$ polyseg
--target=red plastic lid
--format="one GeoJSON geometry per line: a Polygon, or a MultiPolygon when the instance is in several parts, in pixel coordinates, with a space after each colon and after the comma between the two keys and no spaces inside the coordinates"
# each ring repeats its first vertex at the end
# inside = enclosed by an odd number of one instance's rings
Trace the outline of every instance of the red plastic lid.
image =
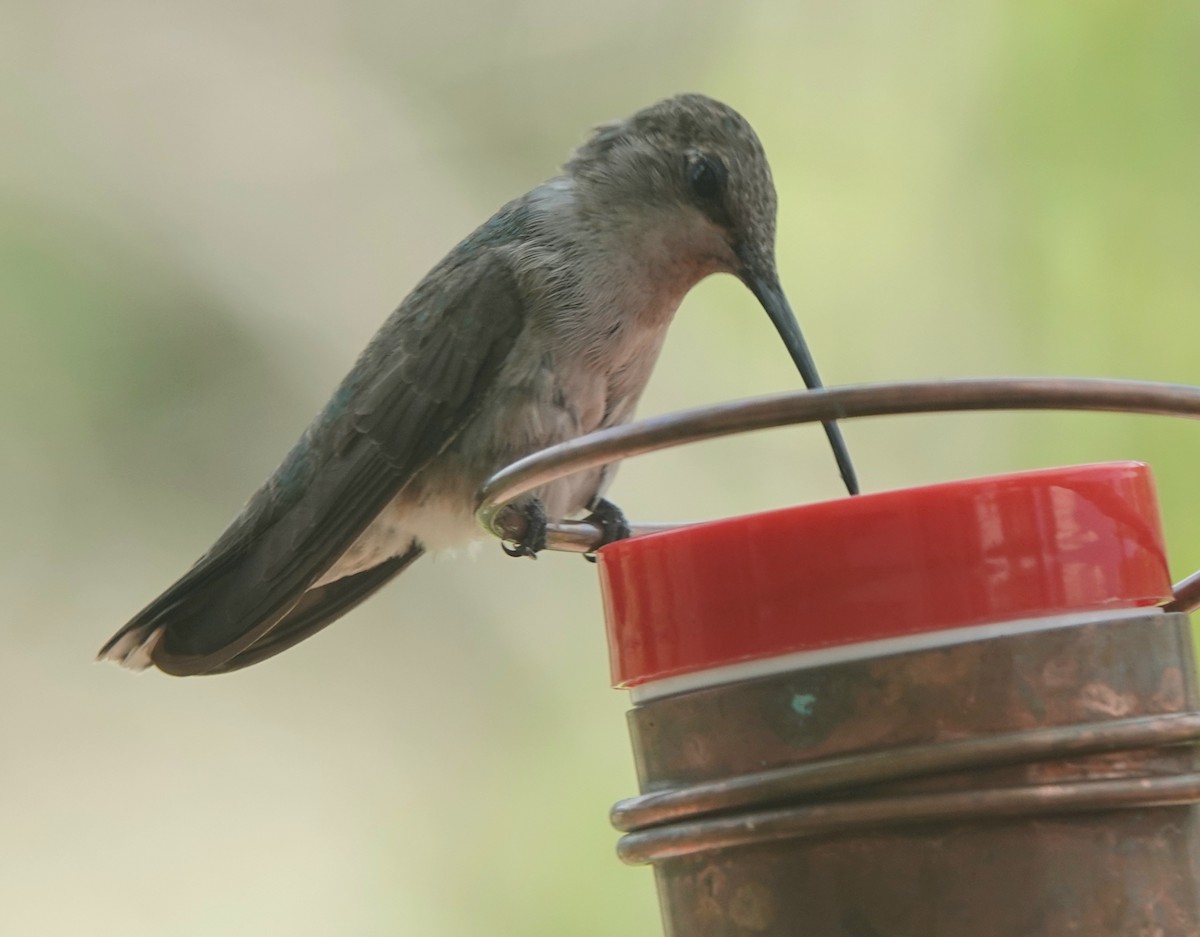
{"type": "Polygon", "coordinates": [[[651,680],[764,657],[986,623],[1080,611],[1155,606],[1171,599],[1171,585],[1152,475],[1143,463],[1122,462],[1035,471],[855,497],[718,521],[614,543],[598,552],[614,685],[633,686],[651,680]]]}

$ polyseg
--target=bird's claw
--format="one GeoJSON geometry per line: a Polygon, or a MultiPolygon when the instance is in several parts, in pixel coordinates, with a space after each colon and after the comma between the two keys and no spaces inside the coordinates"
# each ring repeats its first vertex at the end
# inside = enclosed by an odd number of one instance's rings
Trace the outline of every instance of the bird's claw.
{"type": "MultiPolygon", "coordinates": [[[[627,519],[621,509],[611,502],[604,498],[598,498],[592,505],[592,512],[584,520],[600,527],[602,531],[602,539],[597,549],[615,541],[627,538],[631,535],[631,528],[627,519]]],[[[582,555],[586,560],[592,563],[596,563],[596,549],[582,555]]]]}
{"type": "Polygon", "coordinates": [[[539,552],[547,547],[547,516],[539,500],[532,500],[522,507],[512,509],[520,512],[525,519],[525,530],[520,539],[511,541],[513,545],[501,540],[501,547],[509,557],[528,557],[535,560],[539,552]]]}
{"type": "Polygon", "coordinates": [[[510,557],[528,557],[533,559],[537,559],[537,549],[522,542],[514,541],[512,546],[510,547],[507,542],[501,541],[502,550],[510,557]]]}

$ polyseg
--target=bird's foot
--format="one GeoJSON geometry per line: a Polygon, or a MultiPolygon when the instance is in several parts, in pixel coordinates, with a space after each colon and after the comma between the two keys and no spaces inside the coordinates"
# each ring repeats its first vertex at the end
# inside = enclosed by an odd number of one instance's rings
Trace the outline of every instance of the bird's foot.
{"type": "MultiPolygon", "coordinates": [[[[597,549],[615,541],[627,538],[631,535],[631,528],[623,512],[616,505],[604,498],[597,498],[591,506],[592,512],[584,520],[600,527],[603,533],[601,542],[597,549]]],[[[596,552],[594,550],[584,554],[585,559],[592,563],[596,563],[596,552]]]]}
{"type": "Polygon", "coordinates": [[[513,539],[511,547],[507,541],[501,541],[502,548],[509,557],[528,557],[536,560],[538,553],[547,546],[547,517],[541,502],[534,498],[520,506],[510,506],[509,510],[519,513],[525,519],[525,529],[520,539],[513,539]]]}

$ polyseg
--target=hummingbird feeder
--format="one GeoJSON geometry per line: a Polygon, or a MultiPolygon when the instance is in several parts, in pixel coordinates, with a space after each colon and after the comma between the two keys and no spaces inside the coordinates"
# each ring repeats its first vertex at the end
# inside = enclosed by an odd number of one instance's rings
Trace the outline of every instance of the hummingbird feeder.
{"type": "MultiPolygon", "coordinates": [[[[873,494],[694,525],[633,525],[634,536],[597,551],[614,684],[631,692],[630,728],[641,793],[612,808],[622,860],[654,867],[666,933],[672,937],[1032,937],[1200,934],[1200,703],[1188,613],[1200,604],[1200,573],[1171,586],[1152,473],[1142,462],[1120,462],[1042,470],[873,494]]],[[[1200,418],[1200,387],[1108,380],[1004,379],[831,388],[721,405],[606,430],[538,452],[495,475],[483,489],[479,518],[498,537],[522,534],[506,504],[556,477],[670,446],[770,426],[900,413],[994,409],[1103,410],[1200,418]]],[[[550,546],[583,553],[594,548],[602,531],[578,521],[552,527],[550,546]]]]}

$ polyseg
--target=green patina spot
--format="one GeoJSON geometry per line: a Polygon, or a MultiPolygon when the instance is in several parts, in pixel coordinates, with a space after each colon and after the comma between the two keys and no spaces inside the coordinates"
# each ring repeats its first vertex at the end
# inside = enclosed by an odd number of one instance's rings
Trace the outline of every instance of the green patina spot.
{"type": "Polygon", "coordinates": [[[791,704],[791,708],[797,715],[804,716],[808,716],[812,715],[814,705],[816,701],[816,697],[812,694],[806,693],[804,694],[796,694],[792,697],[791,704]]]}

